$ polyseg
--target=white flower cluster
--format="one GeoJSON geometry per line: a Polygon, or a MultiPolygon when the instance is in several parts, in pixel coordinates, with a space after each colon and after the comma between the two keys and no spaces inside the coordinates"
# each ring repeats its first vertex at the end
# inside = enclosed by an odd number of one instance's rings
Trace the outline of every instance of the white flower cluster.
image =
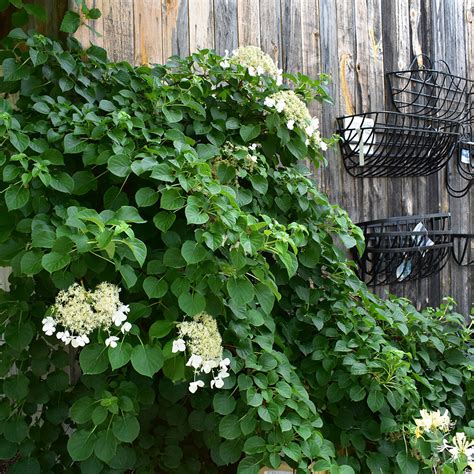
{"type": "Polygon", "coordinates": [[[419,437],[425,432],[431,432],[438,431],[449,432],[451,424],[450,415],[447,409],[444,413],[445,414],[441,414],[440,410],[432,411],[424,410],[420,410],[420,418],[414,420],[416,427],[416,436],[419,437]]]}
{"type": "Polygon", "coordinates": [[[474,440],[468,440],[465,433],[461,432],[457,432],[452,439],[452,444],[447,443],[447,442],[444,438],[443,443],[439,448],[440,453],[441,452],[446,450],[451,456],[452,461],[456,461],[462,456],[466,456],[468,464],[474,462],[474,440]]]}
{"type": "Polygon", "coordinates": [[[110,334],[110,329],[116,326],[124,334],[131,330],[131,323],[127,321],[127,315],[130,310],[128,305],[123,305],[119,298],[120,288],[108,282],[103,282],[98,285],[94,291],[89,291],[75,282],[66,290],[59,291],[52,309],[52,316],[47,316],[42,320],[43,330],[46,335],[50,336],[56,333],[56,337],[67,345],[70,344],[74,347],[82,347],[90,342],[88,335],[96,329],[104,329],[109,333],[109,337],[105,340],[105,344],[113,348],[117,346],[118,337],[110,334]],[[58,325],[62,326],[64,330],[56,332],[58,325]]]}
{"type": "Polygon", "coordinates": [[[259,47],[253,46],[244,46],[232,51],[232,55],[229,59],[227,50],[223,61],[219,64],[224,69],[228,68],[233,64],[238,64],[246,68],[250,76],[254,77],[257,76],[267,75],[274,78],[279,86],[282,84],[282,69],[279,69],[270,56],[262,51],[259,47]]]}
{"type": "Polygon", "coordinates": [[[265,98],[264,105],[270,109],[274,109],[279,113],[283,113],[288,129],[293,130],[295,125],[304,130],[307,137],[306,141],[306,145],[316,145],[323,151],[327,151],[327,144],[322,140],[319,129],[319,120],[315,117],[311,117],[310,113],[306,105],[297,95],[294,91],[287,90],[275,93],[265,98]]]}
{"type": "Polygon", "coordinates": [[[173,341],[172,352],[174,353],[187,351],[191,354],[186,365],[194,369],[194,381],[189,384],[189,391],[194,394],[198,389],[205,386],[204,381],[196,377],[201,374],[212,374],[212,379],[210,382],[210,388],[222,388],[224,385],[224,379],[230,376],[229,371],[230,362],[229,358],[222,359],[222,340],[218,329],[216,320],[207,313],[202,313],[193,317],[193,321],[183,322],[178,325],[179,332],[177,339],[173,341]]]}

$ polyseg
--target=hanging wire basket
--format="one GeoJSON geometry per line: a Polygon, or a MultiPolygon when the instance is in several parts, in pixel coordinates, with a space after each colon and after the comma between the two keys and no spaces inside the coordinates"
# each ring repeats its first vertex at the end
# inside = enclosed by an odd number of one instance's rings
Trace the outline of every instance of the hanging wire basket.
{"type": "Polygon", "coordinates": [[[346,169],[352,176],[359,177],[389,176],[393,177],[410,176],[422,176],[434,173],[444,167],[454,150],[458,141],[459,123],[432,117],[426,118],[397,112],[381,111],[342,117],[337,118],[341,151],[346,169]]]}
{"type": "Polygon", "coordinates": [[[433,62],[425,55],[420,55],[415,57],[407,70],[390,72],[387,75],[391,98],[397,111],[405,113],[422,115],[426,117],[435,117],[467,124],[472,121],[472,112],[474,92],[474,81],[469,79],[452,74],[448,65],[444,60],[433,62]]]}
{"type": "Polygon", "coordinates": [[[467,266],[474,265],[474,234],[452,234],[453,243],[452,252],[453,257],[457,264],[461,266],[467,266]]]}
{"type": "Polygon", "coordinates": [[[445,266],[453,246],[450,228],[450,214],[431,214],[406,217],[397,217],[365,222],[357,224],[363,230],[366,243],[365,251],[361,257],[354,251],[354,257],[358,264],[360,278],[364,280],[369,286],[388,285],[427,277],[438,272],[445,266]]]}
{"type": "Polygon", "coordinates": [[[467,132],[463,134],[458,142],[454,159],[450,162],[446,168],[446,186],[449,194],[455,198],[459,198],[467,195],[474,182],[474,134],[471,127],[468,127],[467,132]]]}

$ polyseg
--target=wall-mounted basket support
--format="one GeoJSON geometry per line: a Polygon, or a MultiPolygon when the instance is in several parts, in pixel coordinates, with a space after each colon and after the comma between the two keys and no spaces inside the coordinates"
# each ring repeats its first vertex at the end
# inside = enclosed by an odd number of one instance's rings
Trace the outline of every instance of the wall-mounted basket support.
{"type": "Polygon", "coordinates": [[[427,277],[438,272],[445,266],[453,246],[450,228],[450,214],[432,214],[406,217],[398,217],[365,222],[358,224],[364,232],[366,243],[366,248],[361,258],[355,251],[354,256],[359,268],[359,275],[369,286],[388,285],[427,277]]]}
{"type": "Polygon", "coordinates": [[[427,117],[434,117],[468,124],[472,119],[472,114],[474,91],[474,81],[469,79],[452,74],[446,62],[441,60],[433,63],[426,55],[418,55],[412,62],[407,70],[387,73],[388,82],[393,103],[397,111],[404,113],[415,114],[427,117]],[[423,67],[418,66],[421,58],[423,67]]]}
{"type": "Polygon", "coordinates": [[[454,259],[458,265],[465,266],[474,265],[474,234],[453,234],[452,237],[453,241],[452,254],[454,259]]]}
{"type": "Polygon", "coordinates": [[[452,74],[446,62],[441,60],[433,63],[426,55],[421,55],[414,58],[407,70],[391,72],[387,75],[393,105],[397,111],[412,114],[417,114],[426,118],[431,117],[458,122],[461,127],[459,140],[453,158],[453,162],[449,163],[446,169],[446,186],[450,195],[457,198],[465,196],[469,191],[474,181],[474,80],[452,74]]]}
{"type": "Polygon", "coordinates": [[[474,182],[474,140],[474,133],[472,133],[468,136],[464,135],[459,141],[457,145],[455,156],[452,162],[448,162],[446,169],[446,186],[449,194],[456,198],[464,197],[469,191],[474,182]],[[456,178],[457,183],[454,182],[456,178]]]}
{"type": "Polygon", "coordinates": [[[435,118],[426,118],[394,112],[381,111],[342,117],[338,117],[338,132],[341,136],[340,144],[346,170],[353,176],[358,177],[389,176],[393,177],[408,176],[422,176],[432,174],[444,167],[454,150],[458,139],[459,123],[435,118]]]}

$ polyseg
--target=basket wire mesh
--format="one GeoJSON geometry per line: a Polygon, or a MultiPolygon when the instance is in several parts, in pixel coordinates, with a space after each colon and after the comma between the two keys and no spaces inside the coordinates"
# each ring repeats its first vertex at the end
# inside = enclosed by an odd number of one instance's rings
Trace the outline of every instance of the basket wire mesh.
{"type": "Polygon", "coordinates": [[[458,265],[463,266],[467,266],[474,265],[474,234],[453,234],[452,237],[453,241],[452,254],[454,259],[458,265]]]}
{"type": "Polygon", "coordinates": [[[426,118],[397,112],[381,111],[342,117],[337,118],[338,126],[338,132],[341,136],[340,145],[345,166],[350,175],[357,177],[388,176],[394,177],[407,176],[425,176],[436,172],[445,166],[455,148],[458,139],[459,123],[431,117],[426,118]]]}
{"type": "Polygon", "coordinates": [[[397,217],[379,220],[364,222],[357,224],[363,231],[366,242],[366,247],[362,257],[354,252],[354,257],[358,264],[360,278],[370,286],[386,285],[418,279],[425,278],[438,272],[445,266],[453,246],[450,228],[450,214],[430,214],[405,217],[397,217]]]}

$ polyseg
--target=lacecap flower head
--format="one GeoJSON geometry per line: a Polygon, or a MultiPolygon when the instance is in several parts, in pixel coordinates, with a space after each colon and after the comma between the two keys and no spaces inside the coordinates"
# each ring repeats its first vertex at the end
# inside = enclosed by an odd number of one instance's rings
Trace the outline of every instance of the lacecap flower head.
{"type": "MultiPolygon", "coordinates": [[[[89,291],[79,284],[75,283],[65,290],[60,291],[57,296],[50,315],[42,319],[43,329],[46,335],[50,336],[56,333],[57,338],[63,341],[66,345],[70,344],[74,347],[80,347],[90,342],[89,335],[98,328],[108,332],[115,327],[120,327],[123,333],[128,332],[132,326],[126,321],[129,310],[128,305],[123,305],[119,298],[120,288],[108,282],[103,282],[98,285],[94,291],[89,291]],[[58,325],[62,326],[63,330],[56,332],[58,325]]],[[[106,345],[116,347],[116,336],[111,336],[106,339],[106,345]]]]}
{"type": "Polygon", "coordinates": [[[277,66],[270,56],[262,51],[259,47],[253,46],[243,46],[233,51],[229,62],[232,64],[238,64],[246,68],[250,76],[256,76],[267,75],[276,79],[278,85],[282,84],[282,70],[277,68],[277,66]]]}
{"type": "Polygon", "coordinates": [[[210,383],[211,388],[222,388],[224,384],[224,379],[229,376],[228,369],[230,365],[230,359],[226,358],[222,358],[223,353],[222,340],[216,321],[213,317],[206,313],[202,313],[195,316],[192,321],[186,321],[178,324],[178,338],[173,341],[172,352],[174,353],[188,351],[190,355],[186,365],[194,369],[194,381],[190,383],[189,388],[192,394],[199,388],[204,386],[204,381],[195,378],[200,374],[212,374],[213,378],[210,383]]]}

